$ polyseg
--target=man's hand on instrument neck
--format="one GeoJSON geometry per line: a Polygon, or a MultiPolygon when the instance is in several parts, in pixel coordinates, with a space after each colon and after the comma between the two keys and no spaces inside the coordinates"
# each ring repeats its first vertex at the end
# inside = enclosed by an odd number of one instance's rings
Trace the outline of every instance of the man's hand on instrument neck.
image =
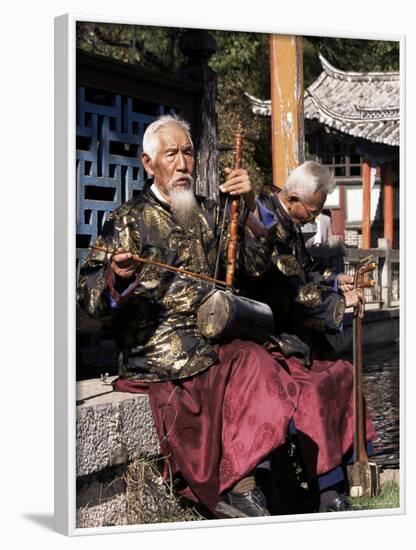
{"type": "Polygon", "coordinates": [[[257,218],[259,218],[259,214],[254,193],[247,171],[243,169],[236,169],[224,168],[227,175],[226,180],[220,187],[220,190],[224,193],[229,193],[233,199],[242,195],[250,211],[254,213],[257,218]]]}
{"type": "Polygon", "coordinates": [[[363,290],[361,289],[356,289],[354,290],[348,291],[344,293],[345,303],[346,301],[346,307],[354,307],[365,303],[364,294],[363,290]]]}
{"type": "Polygon", "coordinates": [[[344,273],[340,273],[337,277],[339,291],[344,294],[354,289],[354,280],[352,276],[344,273]]]}

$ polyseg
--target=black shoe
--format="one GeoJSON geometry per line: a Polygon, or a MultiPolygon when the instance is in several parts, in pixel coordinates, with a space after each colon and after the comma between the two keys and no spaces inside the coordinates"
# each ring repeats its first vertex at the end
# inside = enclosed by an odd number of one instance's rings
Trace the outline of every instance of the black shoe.
{"type": "Polygon", "coordinates": [[[336,512],[352,510],[353,508],[352,504],[349,498],[344,494],[336,493],[334,497],[320,504],[319,508],[319,512],[336,512]]]}
{"type": "Polygon", "coordinates": [[[255,517],[270,516],[265,497],[260,488],[256,486],[251,490],[244,493],[237,493],[229,491],[224,495],[223,500],[218,503],[216,510],[222,514],[231,517],[255,517]]]}

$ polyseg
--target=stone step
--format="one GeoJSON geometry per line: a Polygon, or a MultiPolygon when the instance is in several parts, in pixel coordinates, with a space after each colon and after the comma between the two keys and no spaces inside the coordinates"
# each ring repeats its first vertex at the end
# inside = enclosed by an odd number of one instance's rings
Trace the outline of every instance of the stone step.
{"type": "Polygon", "coordinates": [[[141,394],[113,391],[111,383],[116,377],[110,377],[104,381],[100,379],[94,379],[79,381],[76,386],[76,472],[77,478],[98,472],[106,468],[128,463],[137,457],[156,457],[159,453],[159,444],[148,397],[141,394]]]}
{"type": "Polygon", "coordinates": [[[112,376],[104,380],[97,378],[78,382],[76,389],[76,467],[77,483],[76,506],[76,528],[85,528],[148,523],[157,523],[203,519],[190,508],[181,506],[173,490],[173,485],[163,480],[160,474],[161,463],[159,442],[153,420],[150,404],[147,395],[113,391],[111,383],[116,377],[112,376]]]}

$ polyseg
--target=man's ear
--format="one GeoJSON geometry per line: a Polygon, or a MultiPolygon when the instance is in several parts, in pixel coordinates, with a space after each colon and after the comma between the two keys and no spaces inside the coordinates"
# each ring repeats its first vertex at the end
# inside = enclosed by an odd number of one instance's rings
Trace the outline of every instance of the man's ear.
{"type": "Polygon", "coordinates": [[[151,164],[152,163],[151,159],[147,153],[142,152],[141,155],[141,161],[146,172],[149,176],[153,176],[154,174],[151,164]]]}
{"type": "Polygon", "coordinates": [[[294,192],[290,192],[287,196],[287,199],[289,203],[292,203],[299,202],[299,196],[298,194],[294,192]]]}

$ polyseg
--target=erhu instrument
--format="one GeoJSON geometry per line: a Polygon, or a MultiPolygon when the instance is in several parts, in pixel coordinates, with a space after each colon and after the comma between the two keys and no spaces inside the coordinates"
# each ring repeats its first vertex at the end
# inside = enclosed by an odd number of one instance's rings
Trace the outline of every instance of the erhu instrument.
{"type": "MultiPolygon", "coordinates": [[[[226,281],[226,290],[212,290],[203,301],[199,309],[197,317],[197,324],[200,331],[207,339],[215,341],[228,341],[238,338],[264,343],[269,339],[274,327],[273,314],[271,308],[266,304],[237,295],[233,291],[233,285],[237,259],[239,212],[240,201],[239,197],[234,197],[230,204],[229,215],[227,257],[226,281]]],[[[235,157],[235,168],[239,169],[242,165],[242,153],[243,131],[239,123],[234,135],[235,157]]],[[[222,227],[217,255],[216,271],[214,277],[217,277],[225,221],[229,201],[227,196],[224,210],[222,227]]]]}
{"type": "MultiPolygon", "coordinates": [[[[375,463],[369,461],[366,449],[366,430],[363,388],[363,364],[362,341],[362,321],[364,314],[364,305],[360,302],[354,307],[353,318],[353,353],[354,375],[354,464],[348,467],[348,474],[351,497],[370,496],[376,496],[380,491],[380,487],[378,467],[375,463]]],[[[354,277],[354,289],[374,286],[374,281],[369,279],[365,276],[375,270],[376,264],[372,256],[368,256],[358,263],[354,277]]]]}

